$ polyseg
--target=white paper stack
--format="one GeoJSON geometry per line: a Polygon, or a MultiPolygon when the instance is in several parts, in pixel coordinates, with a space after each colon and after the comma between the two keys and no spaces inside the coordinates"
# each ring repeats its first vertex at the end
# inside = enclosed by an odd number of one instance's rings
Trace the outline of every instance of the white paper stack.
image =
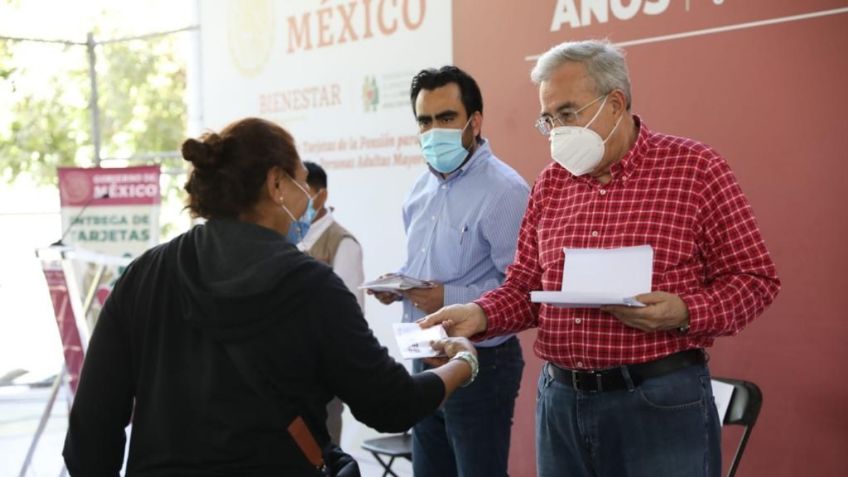
{"type": "Polygon", "coordinates": [[[653,248],[649,245],[611,249],[574,249],[564,248],[565,260],[563,272],[563,283],[561,291],[531,291],[531,301],[537,303],[545,303],[567,308],[587,307],[594,308],[605,305],[645,306],[633,298],[637,295],[650,292],[652,284],[653,260],[653,248]]]}

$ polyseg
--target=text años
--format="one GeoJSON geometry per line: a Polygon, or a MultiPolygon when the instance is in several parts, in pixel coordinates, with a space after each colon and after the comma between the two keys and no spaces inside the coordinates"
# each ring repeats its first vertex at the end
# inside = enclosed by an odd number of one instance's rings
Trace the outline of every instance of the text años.
{"type": "MultiPolygon", "coordinates": [[[[559,31],[565,25],[571,28],[577,28],[591,25],[593,21],[600,23],[608,23],[610,15],[619,20],[630,20],[640,13],[647,15],[659,15],[666,12],[672,0],[558,0],[555,8],[551,25],[551,32],[559,31]]],[[[714,5],[721,5],[725,0],[713,0],[714,5]]]]}

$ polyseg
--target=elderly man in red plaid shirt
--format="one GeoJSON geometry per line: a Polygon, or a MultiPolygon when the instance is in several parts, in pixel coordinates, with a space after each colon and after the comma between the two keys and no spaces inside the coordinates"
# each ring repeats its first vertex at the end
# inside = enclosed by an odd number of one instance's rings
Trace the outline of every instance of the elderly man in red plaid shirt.
{"type": "Polygon", "coordinates": [[[690,139],[652,132],[642,118],[632,113],[629,76],[622,52],[604,40],[560,43],[540,57],[530,76],[539,87],[541,115],[535,127],[551,141],[552,163],[544,169],[534,185],[518,239],[516,257],[503,285],[470,304],[448,306],[421,321],[424,327],[442,323],[450,333],[479,339],[539,327],[534,352],[546,362],[539,379],[536,418],[537,464],[539,476],[717,476],[721,473],[720,424],[713,401],[705,352],[716,337],[736,334],[772,302],[781,286],[751,208],[724,157],[708,146],[690,139]],[[615,248],[647,244],[654,248],[653,291],[636,297],[645,307],[562,308],[530,302],[531,290],[561,290],[564,264],[563,248],[615,248]]]}

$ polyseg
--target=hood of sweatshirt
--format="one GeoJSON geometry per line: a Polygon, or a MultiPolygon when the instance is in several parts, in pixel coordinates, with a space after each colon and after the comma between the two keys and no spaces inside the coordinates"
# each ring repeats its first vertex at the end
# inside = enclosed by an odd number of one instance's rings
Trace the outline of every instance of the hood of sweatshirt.
{"type": "Polygon", "coordinates": [[[230,219],[212,219],[205,224],[197,226],[182,236],[177,246],[178,278],[184,319],[222,341],[235,341],[248,339],[275,325],[280,320],[309,318],[298,315],[314,286],[331,271],[300,251],[281,234],[260,225],[230,219]]]}

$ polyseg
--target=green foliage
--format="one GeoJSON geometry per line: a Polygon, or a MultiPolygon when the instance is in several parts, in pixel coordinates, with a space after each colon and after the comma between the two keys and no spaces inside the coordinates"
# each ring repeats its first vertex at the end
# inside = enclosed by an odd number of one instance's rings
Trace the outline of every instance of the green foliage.
{"type": "Polygon", "coordinates": [[[103,65],[103,80],[99,81],[100,89],[101,121],[103,137],[110,140],[104,141],[103,156],[108,157],[125,157],[138,153],[176,151],[185,137],[186,111],[184,96],[186,85],[185,63],[176,58],[176,42],[182,39],[181,35],[173,35],[151,40],[116,43],[102,46],[98,58],[98,66],[103,65]]]}
{"type": "Polygon", "coordinates": [[[14,69],[11,65],[9,60],[8,43],[4,41],[0,40],[0,80],[4,81],[8,79],[14,71],[14,69]]]}
{"type": "Polygon", "coordinates": [[[19,88],[29,80],[30,73],[27,69],[16,66],[14,50],[19,44],[6,42],[0,53],[0,68],[3,72],[0,93],[5,96],[4,103],[11,103],[4,121],[0,121],[0,180],[12,181],[23,172],[48,181],[53,179],[57,165],[74,165],[78,152],[84,151],[90,142],[89,130],[85,127],[88,119],[84,101],[75,101],[66,88],[76,86],[85,76],[79,69],[64,71],[62,76],[48,78],[42,92],[19,88]]]}
{"type": "MultiPolygon", "coordinates": [[[[34,50],[31,43],[0,41],[0,105],[10,105],[5,113],[0,110],[0,181],[12,181],[23,172],[45,183],[55,182],[55,167],[65,165],[92,166],[94,154],[91,117],[89,106],[90,86],[86,48],[82,46],[57,47],[45,44],[44,49],[64,48],[60,57],[71,61],[57,61],[45,79],[43,71],[36,72],[17,65],[34,50]],[[20,88],[33,81],[45,86],[40,88],[20,88]]],[[[179,55],[178,42],[184,39],[178,34],[146,40],[97,45],[97,75],[101,129],[101,158],[126,158],[134,155],[177,150],[185,135],[186,109],[184,98],[186,76],[185,62],[179,55]]]]}

